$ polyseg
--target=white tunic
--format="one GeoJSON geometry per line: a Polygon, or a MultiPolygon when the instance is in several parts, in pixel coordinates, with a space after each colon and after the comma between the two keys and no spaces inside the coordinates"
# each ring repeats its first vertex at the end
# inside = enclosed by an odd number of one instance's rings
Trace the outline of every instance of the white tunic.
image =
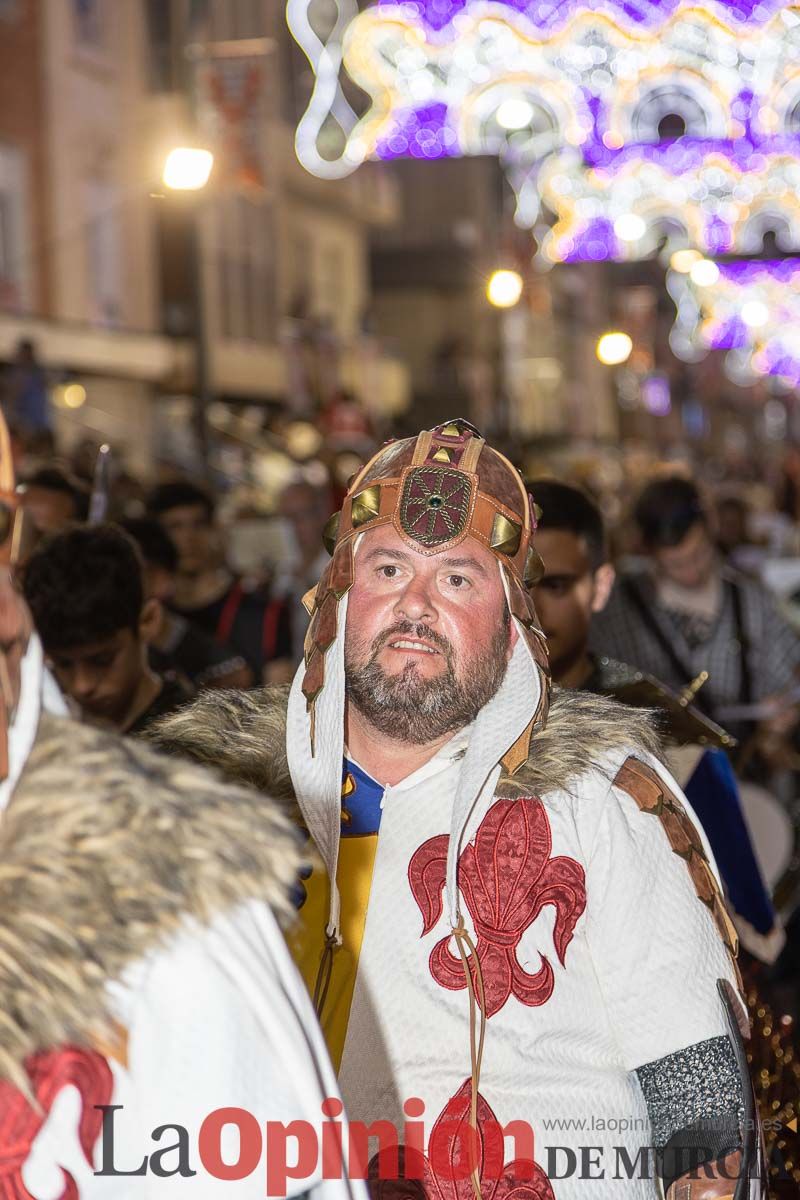
{"type": "MultiPolygon", "coordinates": [[[[133,1171],[148,1157],[178,1141],[174,1128],[155,1141],[151,1135],[158,1126],[179,1124],[187,1128],[190,1165],[197,1175],[161,1178],[149,1169],[145,1175],[101,1176],[92,1172],[102,1166],[104,1141],[98,1137],[91,1164],[81,1149],[78,1123],[98,1097],[94,1088],[87,1103],[74,1083],[61,1088],[22,1168],[23,1183],[35,1200],[54,1200],[64,1193],[63,1167],[73,1176],[80,1200],[139,1200],[226,1197],[261,1200],[267,1195],[311,1195],[319,1200],[361,1200],[364,1186],[346,1179],[323,1180],[320,1149],[324,1099],[339,1097],[338,1088],[306,990],[297,975],[274,917],[264,904],[253,901],[203,927],[191,921],[159,951],[131,966],[122,982],[112,986],[112,1004],[117,1019],[127,1031],[127,1063],[98,1059],[112,1075],[107,1104],[122,1106],[114,1116],[114,1169],[133,1171]],[[222,1107],[236,1107],[252,1114],[263,1139],[257,1164],[241,1180],[221,1180],[205,1171],[198,1153],[198,1132],[205,1117],[222,1107]],[[297,1163],[297,1143],[289,1136],[284,1156],[278,1125],[302,1122],[307,1153],[301,1168],[279,1186],[281,1161],[297,1163]],[[267,1171],[271,1145],[274,1171],[270,1190],[267,1171]],[[275,1132],[271,1144],[264,1134],[269,1122],[275,1132]]],[[[234,1124],[225,1126],[221,1141],[223,1161],[233,1165],[239,1160],[239,1134],[234,1124]]],[[[174,1170],[178,1165],[177,1151],[164,1156],[163,1169],[174,1170]]]]}
{"type": "MultiPolygon", "coordinates": [[[[658,816],[642,811],[630,795],[611,783],[628,754],[620,752],[577,781],[572,792],[554,791],[536,799],[479,801],[466,827],[459,867],[463,915],[481,958],[488,1014],[479,1093],[501,1125],[524,1120],[533,1130],[535,1160],[551,1181],[538,1177],[541,1197],[649,1200],[659,1194],[653,1178],[638,1179],[637,1154],[651,1143],[648,1116],[634,1068],[728,1031],[716,980],[735,980],[733,966],[708,908],[699,899],[684,860],[673,851],[658,816]]],[[[446,845],[460,764],[445,752],[400,784],[386,789],[371,892],[340,1079],[351,1122],[387,1119],[403,1130],[402,1105],[412,1097],[424,1100],[425,1137],[448,1103],[470,1081],[469,1002],[461,965],[441,903],[446,845]]],[[[682,800],[678,787],[655,761],[647,760],[682,800]]],[[[506,1139],[506,1165],[524,1149],[506,1139]]],[[[467,1180],[456,1187],[469,1200],[471,1185],[467,1180]]]]}

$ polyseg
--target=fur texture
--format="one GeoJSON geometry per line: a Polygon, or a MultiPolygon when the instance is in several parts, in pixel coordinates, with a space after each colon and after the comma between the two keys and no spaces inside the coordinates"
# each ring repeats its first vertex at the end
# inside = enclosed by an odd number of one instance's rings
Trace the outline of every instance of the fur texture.
{"type": "Polygon", "coordinates": [[[43,717],[31,756],[0,823],[0,1075],[25,1090],[24,1059],[33,1052],[69,1043],[84,1044],[115,1039],[104,1005],[105,984],[119,978],[126,966],[164,942],[187,914],[203,921],[252,897],[265,900],[281,920],[291,917],[289,894],[301,861],[297,835],[288,819],[267,798],[251,789],[235,788],[193,765],[154,754],[150,749],[65,720],[43,717]]]}
{"type": "MultiPolygon", "coordinates": [[[[192,705],[164,718],[150,730],[150,736],[160,747],[217,768],[232,781],[247,783],[291,804],[293,797],[285,749],[287,686],[243,692],[213,690],[205,693],[192,705]]],[[[533,736],[529,760],[511,777],[502,778],[497,793],[508,796],[540,793],[572,787],[580,776],[597,767],[607,753],[614,750],[660,752],[651,712],[633,709],[601,696],[573,691],[555,690],[546,727],[533,736]]]]}

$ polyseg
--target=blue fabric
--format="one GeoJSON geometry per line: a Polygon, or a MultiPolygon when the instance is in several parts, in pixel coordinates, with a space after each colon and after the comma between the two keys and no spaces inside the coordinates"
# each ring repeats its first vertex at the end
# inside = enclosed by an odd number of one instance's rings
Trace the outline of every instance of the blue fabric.
{"type": "Polygon", "coordinates": [[[345,758],[343,762],[342,787],[342,809],[341,836],[347,837],[373,835],[378,832],[382,813],[381,804],[384,793],[384,788],[359,767],[345,758]]]}
{"type": "Polygon", "coordinates": [[[776,923],[775,912],[760,873],[742,811],[736,778],[726,755],[722,750],[708,749],[704,753],[684,790],[708,838],[733,909],[760,934],[768,935],[776,923]]]}

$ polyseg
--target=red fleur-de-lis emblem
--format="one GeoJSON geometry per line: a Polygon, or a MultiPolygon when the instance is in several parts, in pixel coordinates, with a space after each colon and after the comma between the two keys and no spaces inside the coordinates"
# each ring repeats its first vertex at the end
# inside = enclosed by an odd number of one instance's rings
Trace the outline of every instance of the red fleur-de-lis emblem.
{"type": "MultiPolygon", "coordinates": [[[[554,971],[548,959],[542,955],[540,968],[534,975],[526,972],[517,959],[516,949],[524,933],[547,904],[557,909],[553,937],[558,960],[564,966],[566,951],[586,903],[585,874],[580,864],[567,856],[550,857],[552,842],[549,822],[541,800],[534,798],[496,800],[479,827],[474,841],[460,854],[457,880],[475,928],[477,956],[483,979],[487,1019],[501,1009],[511,994],[528,1007],[546,1003],[554,988],[554,971]]],[[[446,877],[447,835],[438,835],[425,842],[413,855],[408,868],[410,887],[424,919],[422,937],[433,929],[442,915],[442,895],[446,877]]],[[[466,987],[462,962],[449,949],[449,934],[435,945],[428,961],[434,980],[453,991],[466,987]]],[[[476,979],[476,964],[470,961],[470,969],[476,979]]]]}
{"type": "MultiPolygon", "coordinates": [[[[93,1050],[67,1046],[58,1050],[33,1055],[25,1063],[32,1091],[38,1105],[37,1112],[17,1088],[6,1081],[0,1081],[0,1200],[35,1200],[23,1183],[22,1171],[34,1140],[45,1123],[58,1093],[67,1085],[75,1085],[81,1097],[82,1105],[78,1134],[81,1147],[88,1163],[92,1165],[94,1148],[101,1129],[102,1113],[97,1107],[110,1104],[113,1088],[113,1077],[106,1059],[93,1050]]],[[[65,1186],[58,1200],[78,1200],[78,1190],[73,1176],[62,1168],[65,1186]]]]}
{"type": "Polygon", "coordinates": [[[532,1130],[529,1149],[530,1157],[518,1158],[507,1164],[503,1163],[504,1151],[503,1130],[490,1106],[482,1095],[478,1092],[477,1129],[474,1134],[469,1128],[471,1081],[467,1080],[448,1101],[431,1129],[427,1156],[400,1145],[398,1159],[399,1179],[381,1179],[380,1155],[374,1155],[369,1168],[369,1190],[374,1200],[475,1200],[471,1168],[477,1168],[482,1200],[545,1200],[556,1200],[551,1184],[544,1170],[534,1161],[532,1130]]]}

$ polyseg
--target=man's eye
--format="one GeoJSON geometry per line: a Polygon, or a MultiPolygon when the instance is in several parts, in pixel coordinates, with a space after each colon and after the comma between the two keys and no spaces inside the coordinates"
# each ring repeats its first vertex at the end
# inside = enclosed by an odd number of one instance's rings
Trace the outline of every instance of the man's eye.
{"type": "Polygon", "coordinates": [[[397,572],[397,566],[388,564],[379,569],[379,574],[386,578],[394,578],[397,572]]]}
{"type": "Polygon", "coordinates": [[[460,588],[468,582],[463,576],[457,575],[450,575],[448,578],[451,585],[456,588],[460,588]]]}

